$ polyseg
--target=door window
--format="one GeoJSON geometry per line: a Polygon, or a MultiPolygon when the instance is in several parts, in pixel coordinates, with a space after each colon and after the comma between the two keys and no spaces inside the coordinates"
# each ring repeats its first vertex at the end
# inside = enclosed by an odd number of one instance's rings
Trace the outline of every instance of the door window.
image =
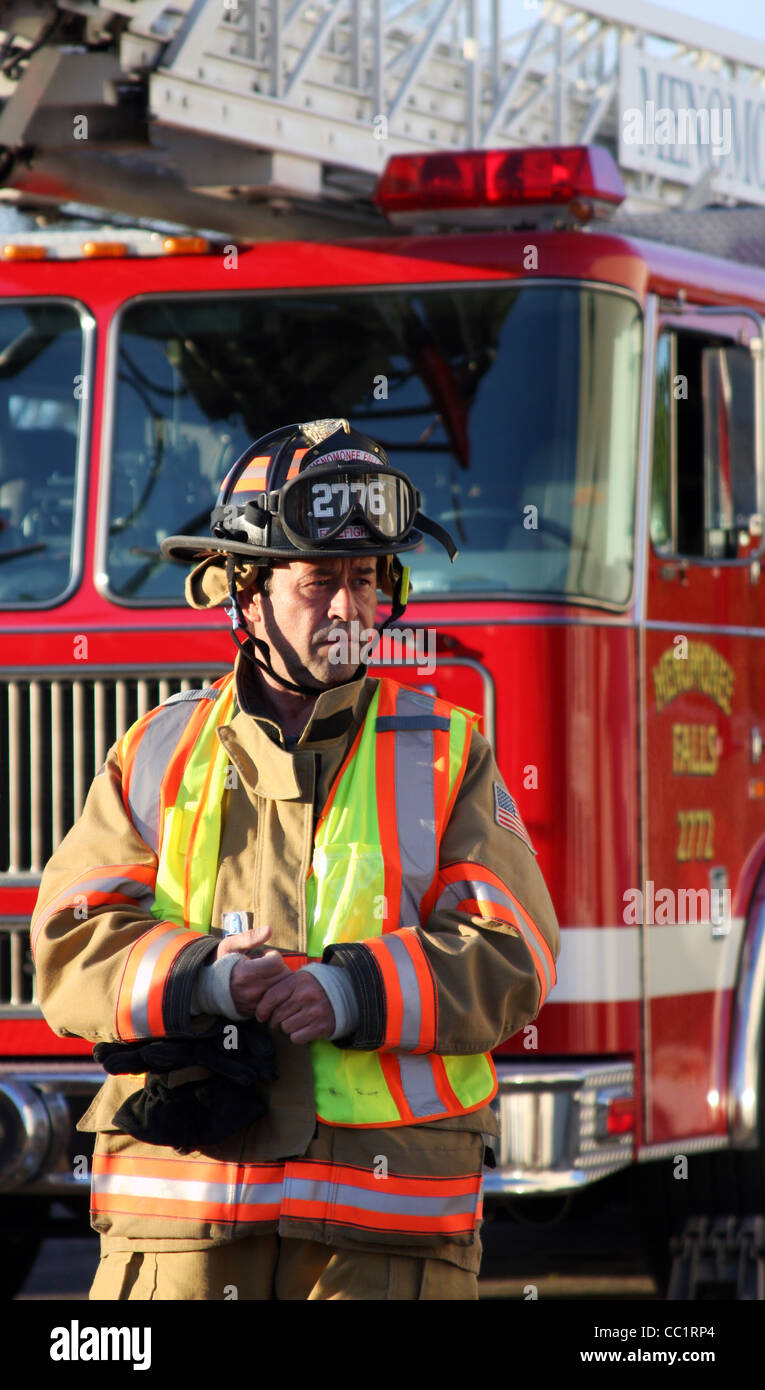
{"type": "Polygon", "coordinates": [[[652,495],[650,513],[650,537],[656,552],[719,561],[748,557],[758,545],[762,530],[757,434],[760,357],[747,343],[675,327],[662,331],[657,348],[652,495]]]}

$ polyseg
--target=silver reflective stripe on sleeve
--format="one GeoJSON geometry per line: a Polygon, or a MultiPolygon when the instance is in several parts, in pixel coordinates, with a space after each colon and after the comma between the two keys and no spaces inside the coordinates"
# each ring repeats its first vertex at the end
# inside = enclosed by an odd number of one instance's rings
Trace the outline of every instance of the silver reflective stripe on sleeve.
{"type": "Polygon", "coordinates": [[[171,939],[181,933],[188,935],[185,928],[168,927],[167,931],[163,932],[145,948],[139,963],[130,998],[130,1020],[136,1038],[147,1037],[151,1035],[149,1020],[149,999],[155,965],[171,939]]]}
{"type": "Polygon", "coordinates": [[[122,876],[97,878],[89,876],[81,885],[73,884],[71,890],[72,897],[80,893],[87,897],[91,892],[118,893],[127,897],[134,901],[136,905],[150,909],[154,899],[154,893],[151,887],[135,879],[122,876]]]}
{"type": "Polygon", "coordinates": [[[401,1036],[398,1044],[403,1050],[412,1051],[420,1045],[421,1037],[422,1011],[419,985],[413,962],[402,940],[393,934],[386,934],[383,939],[396,970],[401,994],[403,1008],[401,1026],[401,1036]]]}
{"type": "Polygon", "coordinates": [[[461,902],[468,900],[487,903],[490,909],[492,903],[499,904],[512,914],[513,923],[529,949],[535,962],[538,960],[541,964],[545,979],[547,994],[553,988],[553,980],[547,958],[514,901],[509,895],[493,885],[481,880],[465,880],[450,882],[439,896],[434,906],[434,911],[445,910],[458,910],[461,902]]]}

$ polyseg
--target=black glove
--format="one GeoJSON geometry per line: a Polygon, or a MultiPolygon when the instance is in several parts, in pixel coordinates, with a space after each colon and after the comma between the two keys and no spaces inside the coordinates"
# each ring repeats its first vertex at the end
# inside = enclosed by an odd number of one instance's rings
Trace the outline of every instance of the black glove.
{"type": "Polygon", "coordinates": [[[267,1085],[277,1079],[273,1040],[267,1027],[253,1018],[235,1023],[237,1048],[226,1046],[232,1035],[227,1031],[232,1025],[221,1019],[213,1031],[200,1035],[155,1039],[139,1039],[129,1043],[98,1043],[92,1055],[110,1074],[147,1073],[144,1088],[132,1094],[115,1115],[112,1123],[141,1142],[171,1146],[182,1152],[212,1146],[260,1118],[268,1109],[267,1085]],[[213,1075],[172,1086],[167,1085],[168,1073],[192,1066],[205,1068],[213,1075]]]}

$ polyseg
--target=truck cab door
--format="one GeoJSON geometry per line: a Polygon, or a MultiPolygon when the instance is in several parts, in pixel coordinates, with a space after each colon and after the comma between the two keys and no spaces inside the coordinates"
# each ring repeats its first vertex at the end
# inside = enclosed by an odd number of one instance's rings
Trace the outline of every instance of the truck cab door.
{"type": "Polygon", "coordinates": [[[762,323],[753,312],[694,310],[663,315],[657,338],[646,623],[642,636],[643,731],[642,922],[644,1009],[644,1143],[649,1149],[695,1136],[725,1135],[729,1023],[745,909],[734,901],[750,845],[765,832],[765,800],[751,797],[754,728],[764,720],[753,709],[755,642],[750,633],[760,595],[763,501],[762,484],[762,323]]]}

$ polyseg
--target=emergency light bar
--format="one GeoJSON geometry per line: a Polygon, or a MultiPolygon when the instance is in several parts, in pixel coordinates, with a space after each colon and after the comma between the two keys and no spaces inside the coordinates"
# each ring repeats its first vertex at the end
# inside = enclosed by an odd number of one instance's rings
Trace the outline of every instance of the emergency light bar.
{"type": "Polygon", "coordinates": [[[221,248],[214,246],[210,238],[198,235],[175,234],[169,235],[144,229],[119,229],[119,240],[114,239],[116,228],[102,227],[99,234],[83,240],[83,231],[66,228],[48,228],[42,231],[14,233],[14,240],[0,245],[0,259],[7,261],[27,261],[47,259],[68,260],[191,255],[202,255],[221,248]],[[108,231],[112,237],[106,239],[108,231]]]}
{"type": "Polygon", "coordinates": [[[465,226],[575,226],[588,222],[596,215],[609,216],[627,195],[616,164],[608,151],[598,145],[426,153],[392,156],[383,172],[373,200],[391,222],[410,226],[424,222],[465,226]]]}

